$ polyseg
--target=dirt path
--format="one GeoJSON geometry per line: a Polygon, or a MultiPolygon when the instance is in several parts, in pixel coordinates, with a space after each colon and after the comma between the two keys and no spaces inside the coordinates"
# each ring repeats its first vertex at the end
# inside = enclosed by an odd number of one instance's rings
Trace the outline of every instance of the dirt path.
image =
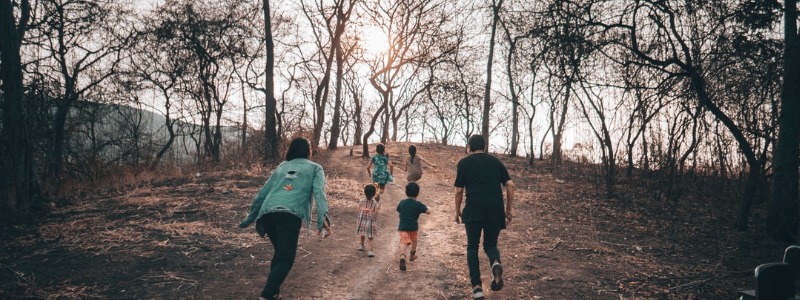
{"type": "MultiPolygon", "coordinates": [[[[313,235],[301,239],[296,263],[283,287],[282,294],[289,299],[469,299],[469,294],[464,251],[465,239],[462,226],[452,222],[452,184],[429,174],[420,181],[421,193],[418,198],[429,207],[431,214],[420,216],[420,240],[418,248],[419,260],[409,263],[406,273],[398,269],[398,236],[396,230],[398,215],[395,209],[399,201],[404,199],[405,174],[402,169],[401,158],[396,156],[402,150],[389,147],[395,167],[395,181],[387,186],[382,202],[378,223],[378,236],[375,240],[376,257],[368,258],[365,252],[357,251],[358,239],[356,235],[357,201],[362,186],[370,181],[366,172],[367,160],[356,156],[351,157],[347,151],[332,152],[324,164],[332,190],[353,190],[348,195],[330,194],[335,234],[326,240],[313,235]]],[[[434,173],[451,173],[449,165],[425,172],[434,173]]],[[[502,294],[487,292],[489,299],[503,299],[502,294]]],[[[261,287],[253,289],[256,295],[261,287]]]]}

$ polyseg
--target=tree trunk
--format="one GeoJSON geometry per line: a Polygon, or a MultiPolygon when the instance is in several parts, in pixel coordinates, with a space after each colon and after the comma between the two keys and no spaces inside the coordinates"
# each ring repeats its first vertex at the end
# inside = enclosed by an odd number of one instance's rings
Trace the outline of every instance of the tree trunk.
{"type": "Polygon", "coordinates": [[[784,75],[781,99],[781,109],[779,117],[779,133],[774,155],[774,171],[773,194],[768,213],[767,224],[767,233],[774,240],[789,243],[795,243],[798,239],[797,233],[798,217],[798,175],[799,158],[798,147],[800,143],[800,82],[800,39],[798,39],[797,18],[797,0],[784,0],[784,7],[784,75]]]}
{"type": "Polygon", "coordinates": [[[552,125],[553,147],[552,162],[554,167],[557,168],[562,161],[562,137],[566,121],[566,117],[568,110],[569,96],[571,92],[572,82],[573,79],[570,75],[567,79],[563,101],[559,115],[557,116],[553,116],[551,121],[552,125]],[[554,120],[558,116],[558,121],[554,120]]]}
{"type": "Polygon", "coordinates": [[[499,21],[499,12],[504,0],[500,0],[492,5],[493,18],[491,28],[491,35],[489,43],[489,54],[487,60],[487,78],[484,93],[483,113],[481,135],[485,138],[487,152],[490,144],[489,141],[489,130],[491,102],[490,96],[492,81],[492,74],[493,54],[497,24],[499,21]]]}
{"type": "Polygon", "coordinates": [[[512,111],[512,128],[509,154],[513,157],[517,156],[519,136],[519,120],[518,116],[519,104],[518,94],[516,90],[513,78],[513,62],[516,45],[517,40],[511,38],[507,28],[504,26],[507,38],[509,42],[509,47],[506,62],[506,66],[508,77],[509,92],[511,97],[512,111]]]}
{"type": "Polygon", "coordinates": [[[168,140],[166,143],[159,151],[152,162],[149,168],[153,170],[157,167],[160,162],[162,158],[170,148],[174,141],[176,136],[174,130],[173,125],[171,120],[168,114],[166,114],[166,121],[165,125],[168,131],[169,137],[168,135],[168,140]]]}
{"type": "Polygon", "coordinates": [[[362,104],[359,95],[357,91],[353,90],[352,93],[355,108],[354,113],[355,124],[354,135],[354,145],[361,145],[362,143],[361,139],[362,135],[363,128],[362,119],[362,104]]]}
{"type": "MultiPolygon", "coordinates": [[[[10,176],[12,180],[14,189],[13,194],[5,188],[12,186],[5,183],[0,184],[0,190],[8,197],[4,203],[0,203],[0,207],[9,212],[23,212],[34,206],[39,206],[41,198],[40,188],[34,170],[32,143],[25,126],[24,89],[20,51],[21,42],[25,33],[30,14],[30,6],[28,1],[21,1],[18,26],[13,12],[13,5],[10,0],[0,0],[0,32],[4,32],[0,38],[0,64],[2,68],[0,79],[3,83],[0,87],[4,93],[2,105],[4,132],[6,136],[4,140],[7,144],[11,168],[10,176]]],[[[3,165],[7,165],[4,161],[3,165]]]]}
{"type": "Polygon", "coordinates": [[[743,231],[747,229],[748,224],[749,213],[751,209],[753,201],[753,198],[757,190],[757,186],[761,172],[758,170],[750,168],[746,182],[745,188],[743,191],[742,197],[740,199],[740,207],[739,212],[736,223],[737,230],[743,231]]]}
{"type": "Polygon", "coordinates": [[[333,150],[337,149],[339,136],[340,136],[342,96],[343,65],[344,63],[342,48],[340,44],[335,45],[337,71],[336,75],[335,92],[334,112],[330,132],[330,139],[328,145],[328,149],[333,150]]]}
{"type": "MultiPolygon", "coordinates": [[[[368,141],[369,137],[374,133],[375,129],[375,125],[379,117],[384,110],[387,105],[384,103],[375,113],[372,118],[370,122],[370,127],[364,135],[362,141],[362,148],[363,152],[362,156],[366,158],[371,157],[369,156],[368,141]]],[[[384,95],[387,93],[384,93],[383,97],[384,99],[388,98],[388,95],[384,95]]]]}
{"type": "Polygon", "coordinates": [[[276,118],[277,102],[274,96],[274,44],[271,26],[271,16],[269,0],[264,0],[263,6],[265,21],[265,34],[266,54],[267,54],[265,70],[265,87],[266,91],[265,110],[265,147],[263,163],[273,162],[278,160],[278,137],[276,127],[277,123],[276,118]]]}
{"type": "Polygon", "coordinates": [[[53,124],[53,136],[49,158],[49,174],[48,174],[52,181],[56,182],[60,181],[63,164],[64,141],[65,137],[64,131],[65,129],[67,117],[74,101],[67,99],[62,99],[63,102],[58,104],[55,112],[53,124]]]}
{"type": "Polygon", "coordinates": [[[242,91],[243,112],[242,117],[241,139],[241,143],[240,150],[242,154],[246,156],[246,154],[250,151],[246,148],[247,144],[247,128],[248,123],[247,116],[248,112],[247,103],[247,99],[245,91],[245,85],[243,81],[241,85],[242,91]]]}
{"type": "Polygon", "coordinates": [[[389,125],[390,123],[389,104],[393,99],[393,92],[391,87],[389,87],[386,93],[383,93],[384,97],[383,110],[384,115],[382,132],[381,137],[381,143],[387,144],[389,137],[389,125]]]}

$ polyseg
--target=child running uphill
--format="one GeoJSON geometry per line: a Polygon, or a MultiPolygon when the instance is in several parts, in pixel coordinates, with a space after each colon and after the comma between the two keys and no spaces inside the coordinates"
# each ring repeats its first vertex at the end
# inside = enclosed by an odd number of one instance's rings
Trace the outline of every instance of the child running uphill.
{"type": "Polygon", "coordinates": [[[374,245],[373,240],[377,233],[376,229],[377,225],[376,222],[378,211],[380,204],[377,200],[376,193],[376,187],[372,184],[367,184],[364,188],[365,199],[359,200],[359,205],[358,226],[357,233],[360,237],[360,245],[358,249],[360,251],[365,251],[365,236],[368,240],[368,257],[374,257],[373,246],[374,245]]]}
{"type": "Polygon", "coordinates": [[[377,183],[380,187],[380,193],[383,194],[386,184],[393,181],[393,167],[387,154],[385,154],[385,147],[382,143],[375,146],[377,154],[372,157],[367,168],[368,173],[371,177],[374,183],[377,183]],[[374,170],[371,170],[374,165],[374,170]]]}
{"type": "Polygon", "coordinates": [[[412,145],[408,148],[409,157],[406,159],[406,163],[404,165],[404,169],[407,174],[407,182],[415,182],[421,179],[423,172],[423,168],[422,164],[423,162],[433,167],[436,167],[436,165],[429,162],[419,155],[417,155],[417,150],[416,146],[412,145]]]}
{"type": "Polygon", "coordinates": [[[407,198],[399,202],[397,209],[399,213],[399,223],[398,228],[400,239],[400,253],[399,267],[401,271],[406,271],[406,249],[411,246],[410,254],[408,257],[411,262],[417,259],[416,252],[418,237],[418,221],[419,215],[423,213],[430,214],[429,210],[426,206],[416,199],[419,194],[420,188],[418,184],[411,182],[407,184],[405,189],[407,198]]]}

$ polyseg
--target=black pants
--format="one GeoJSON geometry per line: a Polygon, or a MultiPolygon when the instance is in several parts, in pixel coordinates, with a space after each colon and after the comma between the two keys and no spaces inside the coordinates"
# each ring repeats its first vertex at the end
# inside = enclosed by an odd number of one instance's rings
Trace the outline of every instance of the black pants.
{"type": "Polygon", "coordinates": [[[287,276],[293,265],[296,255],[299,234],[302,222],[300,218],[290,213],[270,213],[261,217],[258,221],[266,230],[267,235],[273,246],[274,252],[271,262],[269,275],[265,286],[260,295],[268,299],[279,294],[281,285],[287,276]]]}
{"type": "Polygon", "coordinates": [[[490,265],[495,262],[500,262],[500,253],[497,247],[497,243],[500,232],[500,226],[492,222],[481,221],[464,223],[467,237],[467,260],[472,287],[482,284],[480,273],[478,250],[481,236],[481,232],[483,232],[483,248],[489,260],[490,265]]]}

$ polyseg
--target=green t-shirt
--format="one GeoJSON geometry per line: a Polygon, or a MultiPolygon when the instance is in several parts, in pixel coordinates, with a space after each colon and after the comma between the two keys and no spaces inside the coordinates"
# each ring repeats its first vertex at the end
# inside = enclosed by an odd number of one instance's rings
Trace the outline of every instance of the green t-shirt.
{"type": "Polygon", "coordinates": [[[428,208],[423,204],[415,199],[409,198],[400,201],[397,207],[397,211],[399,212],[399,220],[398,231],[418,231],[418,221],[419,215],[428,211],[428,208]]]}

